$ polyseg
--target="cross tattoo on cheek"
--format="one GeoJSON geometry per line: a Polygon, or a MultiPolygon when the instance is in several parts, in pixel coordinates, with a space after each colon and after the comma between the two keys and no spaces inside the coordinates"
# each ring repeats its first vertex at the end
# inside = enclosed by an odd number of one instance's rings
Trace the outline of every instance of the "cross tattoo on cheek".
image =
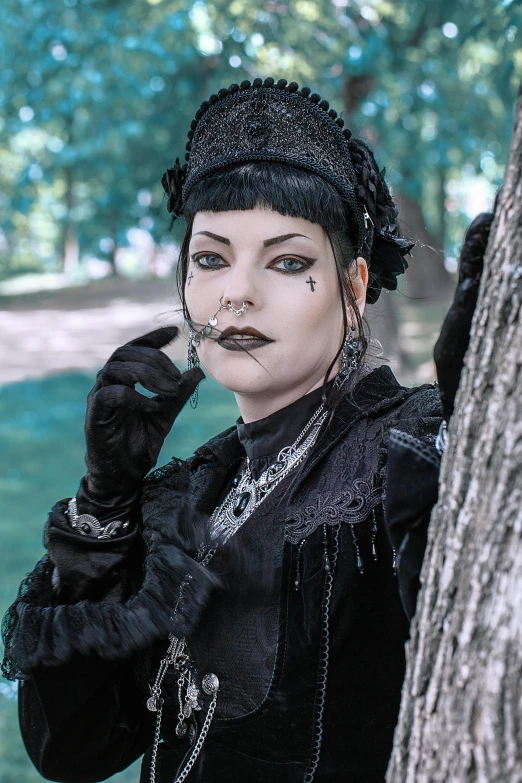
{"type": "Polygon", "coordinates": [[[306,282],[306,283],[310,285],[311,291],[313,292],[315,291],[315,287],[314,286],[316,283],[316,281],[312,279],[311,275],[306,282]]]}
{"type": "Polygon", "coordinates": [[[190,286],[190,283],[193,277],[193,273],[191,272],[189,277],[188,278],[188,286],[190,286]]]}

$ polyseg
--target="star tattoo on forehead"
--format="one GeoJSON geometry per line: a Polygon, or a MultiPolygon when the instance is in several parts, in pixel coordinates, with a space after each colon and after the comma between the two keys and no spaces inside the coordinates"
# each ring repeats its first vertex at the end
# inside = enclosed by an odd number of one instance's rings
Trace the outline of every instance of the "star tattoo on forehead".
{"type": "Polygon", "coordinates": [[[311,291],[313,292],[315,291],[315,287],[316,281],[312,279],[311,275],[306,282],[306,283],[310,285],[311,291]]]}

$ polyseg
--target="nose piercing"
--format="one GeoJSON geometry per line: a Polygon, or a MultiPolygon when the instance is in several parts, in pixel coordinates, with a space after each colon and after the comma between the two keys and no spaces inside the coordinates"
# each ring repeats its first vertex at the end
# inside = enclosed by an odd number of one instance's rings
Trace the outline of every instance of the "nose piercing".
{"type": "Polygon", "coordinates": [[[223,304],[223,295],[219,301],[219,308],[213,316],[209,318],[208,322],[200,331],[190,330],[190,344],[195,348],[199,347],[199,343],[202,338],[211,334],[212,328],[216,326],[218,322],[217,317],[219,313],[222,309],[228,309],[238,317],[242,315],[248,308],[248,304],[243,301],[242,305],[239,309],[235,309],[231,303],[227,304],[228,305],[223,304]]]}
{"type": "MultiPolygon", "coordinates": [[[[235,315],[238,317],[242,315],[246,311],[248,307],[247,303],[243,301],[241,306],[239,309],[235,309],[231,302],[225,306],[222,301],[223,299],[223,295],[220,299],[220,309],[227,309],[231,311],[235,315]]],[[[217,319],[216,322],[217,324],[217,319]]]]}

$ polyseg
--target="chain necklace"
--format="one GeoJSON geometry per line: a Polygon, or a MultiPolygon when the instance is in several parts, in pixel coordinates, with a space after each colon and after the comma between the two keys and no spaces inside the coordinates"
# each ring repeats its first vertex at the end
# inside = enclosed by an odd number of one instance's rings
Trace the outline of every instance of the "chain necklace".
{"type": "Polygon", "coordinates": [[[223,502],[212,514],[210,520],[211,537],[225,543],[233,536],[259,506],[295,466],[302,462],[308,452],[315,442],[322,424],[326,418],[327,412],[322,403],[292,445],[283,448],[278,454],[276,461],[264,471],[257,480],[253,478],[250,466],[250,459],[247,458],[245,469],[223,502]]]}
{"type": "MultiPolygon", "coordinates": [[[[253,478],[248,457],[244,472],[235,479],[234,485],[222,503],[210,516],[210,536],[217,542],[209,548],[202,548],[198,551],[197,562],[206,567],[220,544],[226,543],[241,527],[259,506],[295,466],[301,463],[317,439],[320,429],[328,414],[322,403],[292,445],[284,448],[278,453],[277,460],[263,472],[257,480],[253,478]]],[[[154,684],[150,687],[151,695],[147,701],[147,708],[152,712],[156,712],[156,724],[151,758],[150,783],[155,783],[157,753],[160,744],[163,703],[161,692],[163,680],[169,667],[178,672],[178,694],[179,710],[176,735],[181,738],[187,733],[186,720],[203,707],[201,691],[212,698],[198,738],[191,737],[193,747],[183,769],[173,783],[183,783],[198,757],[211,724],[215,709],[220,682],[215,674],[209,672],[201,680],[201,690],[188,652],[185,639],[179,639],[171,634],[167,653],[161,662],[154,684]]],[[[179,599],[173,612],[174,618],[188,581],[184,580],[180,587],[179,599]]]]}

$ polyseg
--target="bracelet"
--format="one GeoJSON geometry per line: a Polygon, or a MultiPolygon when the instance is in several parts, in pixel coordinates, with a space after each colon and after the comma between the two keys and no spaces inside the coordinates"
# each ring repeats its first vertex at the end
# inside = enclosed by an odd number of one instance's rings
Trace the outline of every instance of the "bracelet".
{"type": "Polygon", "coordinates": [[[447,437],[447,424],[445,420],[442,420],[435,442],[435,446],[441,457],[444,452],[447,445],[448,438],[447,437]]]}
{"type": "Polygon", "coordinates": [[[76,498],[74,497],[69,501],[67,512],[71,527],[82,535],[98,539],[108,539],[117,537],[125,532],[129,526],[129,522],[123,522],[119,520],[114,520],[103,526],[101,524],[98,519],[91,515],[87,514],[78,515],[77,504],[76,498]]]}

